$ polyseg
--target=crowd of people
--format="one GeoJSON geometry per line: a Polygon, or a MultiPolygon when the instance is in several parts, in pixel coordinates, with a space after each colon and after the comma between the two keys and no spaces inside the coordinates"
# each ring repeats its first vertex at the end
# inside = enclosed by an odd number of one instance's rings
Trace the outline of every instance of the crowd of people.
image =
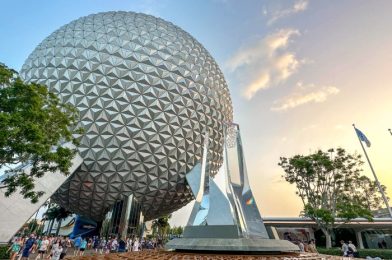
{"type": "Polygon", "coordinates": [[[56,260],[63,259],[67,254],[71,254],[74,256],[83,256],[86,250],[91,250],[91,253],[100,254],[104,254],[118,252],[124,252],[145,250],[149,250],[162,247],[163,246],[160,240],[150,239],[146,239],[130,238],[122,239],[115,236],[107,238],[102,238],[95,236],[90,238],[78,236],[72,240],[68,237],[57,236],[36,236],[32,233],[29,237],[15,236],[12,241],[8,250],[11,256],[10,260],[41,259],[47,259],[56,260]],[[30,257],[34,254],[34,258],[30,257]]]}
{"type": "Polygon", "coordinates": [[[348,241],[348,243],[347,243],[343,240],[340,241],[341,245],[342,256],[347,257],[357,257],[359,256],[358,253],[356,246],[354,245],[352,241],[348,241]]]}
{"type": "Polygon", "coordinates": [[[299,246],[300,252],[317,253],[318,253],[317,249],[316,248],[315,240],[313,239],[309,240],[311,241],[305,242],[301,240],[291,241],[295,244],[299,246]]]}
{"type": "MultiPolygon", "coordinates": [[[[358,251],[356,247],[351,240],[347,243],[343,240],[340,241],[341,245],[341,248],[342,256],[347,257],[358,257],[358,251]]],[[[296,244],[297,244],[301,252],[319,253],[318,252],[316,248],[315,241],[316,240],[312,239],[307,243],[305,243],[300,240],[295,241],[291,241],[296,244]]]]}
{"type": "MultiPolygon", "coordinates": [[[[124,252],[145,250],[149,250],[163,247],[162,241],[154,239],[147,239],[129,238],[124,239],[114,236],[107,238],[102,238],[95,236],[90,238],[78,236],[72,240],[68,237],[56,236],[36,236],[32,234],[29,236],[15,236],[12,241],[8,250],[11,256],[10,260],[23,260],[32,259],[36,260],[43,259],[47,259],[56,260],[63,259],[65,255],[70,254],[74,256],[83,256],[86,250],[90,250],[91,254],[105,254],[117,252],[124,252]],[[34,257],[30,258],[32,254],[34,257]]],[[[351,240],[347,244],[344,240],[340,240],[341,246],[342,256],[347,257],[358,257],[358,252],[356,247],[351,240]]],[[[297,239],[290,241],[298,245],[301,252],[318,253],[316,247],[314,238],[306,242],[297,239]]]]}

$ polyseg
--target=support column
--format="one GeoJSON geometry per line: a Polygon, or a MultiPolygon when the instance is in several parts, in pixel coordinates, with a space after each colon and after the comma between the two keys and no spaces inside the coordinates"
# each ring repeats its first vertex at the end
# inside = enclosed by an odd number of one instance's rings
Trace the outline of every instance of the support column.
{"type": "Polygon", "coordinates": [[[123,200],[123,204],[121,213],[121,217],[119,227],[119,232],[118,232],[121,238],[124,239],[127,237],[128,226],[130,213],[131,207],[132,205],[133,195],[130,195],[130,196],[123,200]]]}
{"type": "Polygon", "coordinates": [[[355,230],[357,242],[358,244],[358,248],[360,249],[364,249],[364,247],[362,237],[361,230],[355,230]]]}
{"type": "Polygon", "coordinates": [[[270,226],[268,227],[266,227],[267,231],[269,230],[271,235],[270,239],[271,237],[271,239],[280,240],[279,235],[277,231],[276,227],[270,226]]]}
{"type": "Polygon", "coordinates": [[[136,235],[139,235],[139,241],[141,241],[141,240],[144,236],[145,228],[145,224],[143,212],[140,209],[139,222],[138,226],[140,227],[139,234],[136,235]]]}

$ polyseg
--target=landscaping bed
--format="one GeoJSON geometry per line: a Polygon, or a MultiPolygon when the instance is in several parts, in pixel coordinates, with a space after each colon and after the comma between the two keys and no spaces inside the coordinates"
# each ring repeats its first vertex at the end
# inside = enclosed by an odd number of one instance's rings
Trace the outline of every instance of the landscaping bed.
{"type": "MultiPolygon", "coordinates": [[[[368,256],[375,258],[373,257],[379,257],[383,259],[392,259],[392,249],[358,249],[360,259],[361,258],[365,258],[368,256]]],[[[323,248],[317,248],[318,252],[322,254],[331,255],[337,255],[341,256],[342,255],[341,250],[340,248],[333,248],[329,249],[323,248]]]]}

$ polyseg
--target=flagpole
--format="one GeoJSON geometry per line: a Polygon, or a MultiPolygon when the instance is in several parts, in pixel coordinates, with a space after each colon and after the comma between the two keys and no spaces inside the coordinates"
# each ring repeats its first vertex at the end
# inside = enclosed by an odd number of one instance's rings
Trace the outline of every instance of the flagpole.
{"type": "MultiPolygon", "coordinates": [[[[392,211],[390,207],[389,206],[388,201],[386,195],[385,195],[380,183],[379,182],[376,174],[368,156],[365,148],[364,147],[362,142],[358,135],[357,131],[355,131],[356,134],[358,138],[360,144],[362,148],[369,165],[375,179],[377,185],[382,196],[386,206],[389,212],[390,217],[392,218],[392,211]]],[[[353,124],[354,130],[356,130],[355,124],[353,124]]]]}

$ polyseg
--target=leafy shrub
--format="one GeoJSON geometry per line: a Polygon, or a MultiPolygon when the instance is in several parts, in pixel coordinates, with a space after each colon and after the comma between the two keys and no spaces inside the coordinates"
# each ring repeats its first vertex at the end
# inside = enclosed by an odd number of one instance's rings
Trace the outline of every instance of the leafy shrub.
{"type": "MultiPolygon", "coordinates": [[[[365,258],[368,256],[375,258],[373,257],[379,257],[383,259],[392,259],[392,250],[390,249],[358,249],[360,259],[361,258],[365,258]]],[[[329,249],[323,248],[317,248],[319,252],[319,253],[329,255],[337,255],[341,256],[342,254],[340,248],[333,248],[329,249]]]]}
{"type": "Polygon", "coordinates": [[[8,246],[2,245],[0,247],[0,259],[8,259],[10,258],[10,254],[8,252],[7,254],[8,246]]]}

